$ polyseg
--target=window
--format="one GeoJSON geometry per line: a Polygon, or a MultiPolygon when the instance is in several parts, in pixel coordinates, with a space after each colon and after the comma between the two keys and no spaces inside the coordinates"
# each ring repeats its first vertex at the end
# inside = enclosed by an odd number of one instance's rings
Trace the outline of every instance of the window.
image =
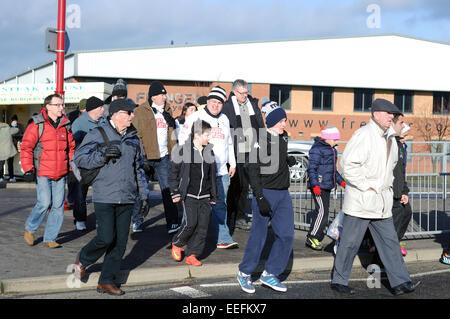
{"type": "Polygon", "coordinates": [[[323,87],[314,87],[313,90],[313,100],[312,109],[315,110],[327,110],[331,111],[332,110],[333,98],[333,88],[323,87]]]}
{"type": "Polygon", "coordinates": [[[403,113],[412,113],[413,111],[413,92],[411,91],[394,91],[394,103],[402,112],[403,113]]]}
{"type": "Polygon", "coordinates": [[[374,91],[373,89],[355,89],[354,92],[354,111],[357,112],[369,112],[373,101],[374,91]]]}
{"type": "Polygon", "coordinates": [[[443,114],[448,115],[450,110],[450,92],[434,92],[433,95],[433,114],[443,114]]]}
{"type": "Polygon", "coordinates": [[[287,85],[270,85],[270,100],[278,103],[278,105],[285,109],[291,109],[291,86],[287,85]]]}

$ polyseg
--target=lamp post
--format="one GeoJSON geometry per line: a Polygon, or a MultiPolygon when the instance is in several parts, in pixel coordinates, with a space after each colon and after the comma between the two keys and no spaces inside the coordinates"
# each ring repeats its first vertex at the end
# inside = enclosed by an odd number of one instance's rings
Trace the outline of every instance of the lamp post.
{"type": "Polygon", "coordinates": [[[57,38],[57,48],[56,53],[57,57],[56,61],[57,67],[57,84],[55,93],[61,95],[64,99],[64,63],[65,47],[64,49],[65,41],[65,22],[66,4],[66,0],[58,0],[58,15],[57,38]]]}

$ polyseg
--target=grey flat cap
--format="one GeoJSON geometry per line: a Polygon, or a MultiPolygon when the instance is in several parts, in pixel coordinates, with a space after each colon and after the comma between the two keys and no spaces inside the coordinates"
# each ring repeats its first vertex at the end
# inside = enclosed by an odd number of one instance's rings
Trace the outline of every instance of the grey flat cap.
{"type": "Polygon", "coordinates": [[[393,114],[402,114],[402,113],[398,107],[394,104],[389,101],[388,100],[379,98],[379,99],[374,100],[372,104],[371,111],[372,113],[378,111],[384,111],[393,114]]]}

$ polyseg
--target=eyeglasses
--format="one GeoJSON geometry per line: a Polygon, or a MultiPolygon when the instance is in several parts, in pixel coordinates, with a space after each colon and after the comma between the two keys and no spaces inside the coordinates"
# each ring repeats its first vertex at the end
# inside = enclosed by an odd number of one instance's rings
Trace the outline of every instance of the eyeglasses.
{"type": "Polygon", "coordinates": [[[129,115],[130,116],[132,114],[134,114],[134,111],[129,110],[127,111],[123,110],[118,112],[119,113],[125,113],[129,115]]]}
{"type": "Polygon", "coordinates": [[[59,107],[64,108],[65,106],[65,104],[59,104],[49,103],[48,105],[56,106],[59,107]]]}
{"type": "Polygon", "coordinates": [[[241,92],[237,91],[235,92],[241,95],[248,95],[249,92],[247,91],[241,92]]]}

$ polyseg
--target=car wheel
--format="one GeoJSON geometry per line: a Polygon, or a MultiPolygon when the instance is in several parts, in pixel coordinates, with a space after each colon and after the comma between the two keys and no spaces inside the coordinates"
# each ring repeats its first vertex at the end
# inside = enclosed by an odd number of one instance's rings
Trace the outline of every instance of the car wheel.
{"type": "Polygon", "coordinates": [[[307,158],[302,156],[303,157],[296,156],[297,162],[297,164],[291,167],[290,168],[290,178],[291,182],[297,182],[297,183],[305,181],[307,176],[308,159],[307,158]]]}

